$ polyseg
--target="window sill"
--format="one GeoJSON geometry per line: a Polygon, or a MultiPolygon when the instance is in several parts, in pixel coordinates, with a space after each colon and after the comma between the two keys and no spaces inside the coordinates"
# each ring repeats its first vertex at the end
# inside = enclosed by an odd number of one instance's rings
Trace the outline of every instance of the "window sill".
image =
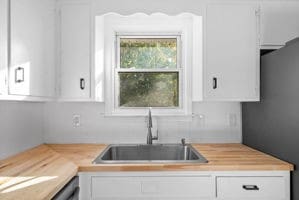
{"type": "MultiPolygon", "coordinates": [[[[152,117],[157,118],[157,120],[166,121],[184,121],[188,122],[194,120],[192,119],[198,117],[200,118],[202,116],[194,113],[186,114],[181,114],[175,113],[177,114],[171,113],[163,113],[165,114],[160,113],[156,113],[152,111],[152,117]]],[[[134,119],[142,117],[147,117],[148,115],[148,111],[146,111],[142,113],[133,113],[135,112],[127,113],[101,113],[101,116],[104,118],[115,118],[130,119],[134,119]]]]}

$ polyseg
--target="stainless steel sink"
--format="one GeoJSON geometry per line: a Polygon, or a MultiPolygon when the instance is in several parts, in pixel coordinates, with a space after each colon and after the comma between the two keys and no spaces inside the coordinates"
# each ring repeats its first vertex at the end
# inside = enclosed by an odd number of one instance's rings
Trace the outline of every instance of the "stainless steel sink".
{"type": "Polygon", "coordinates": [[[131,144],[133,145],[109,145],[92,163],[99,164],[103,164],[108,163],[106,164],[127,163],[149,163],[147,162],[154,163],[204,163],[208,162],[203,156],[194,149],[191,145],[173,144],[165,144],[143,145],[137,145],[131,144]]]}

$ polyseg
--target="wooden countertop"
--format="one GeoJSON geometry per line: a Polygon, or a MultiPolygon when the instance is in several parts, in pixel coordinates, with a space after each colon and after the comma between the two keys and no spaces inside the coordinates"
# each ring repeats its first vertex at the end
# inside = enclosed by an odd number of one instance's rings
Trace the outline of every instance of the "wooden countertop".
{"type": "Polygon", "coordinates": [[[64,157],[69,159],[79,166],[79,172],[106,171],[168,171],[175,170],[186,171],[184,170],[193,171],[201,170],[206,171],[223,171],[246,170],[285,170],[289,171],[293,170],[293,165],[241,144],[193,144],[192,146],[200,152],[208,161],[208,163],[194,164],[195,163],[187,164],[176,164],[172,163],[168,164],[162,163],[164,164],[92,164],[92,162],[104,149],[108,145],[98,144],[48,144],[48,146],[60,154],[64,157]]]}
{"type": "Polygon", "coordinates": [[[112,171],[192,171],[200,170],[205,171],[224,171],[247,170],[280,170],[293,171],[293,165],[253,149],[241,144],[194,144],[193,147],[197,149],[209,162],[204,164],[92,164],[92,162],[104,149],[108,145],[98,144],[48,144],[41,145],[12,157],[0,161],[0,199],[7,200],[24,199],[37,200],[50,199],[73,177],[79,172],[112,171]]]}
{"type": "Polygon", "coordinates": [[[73,177],[77,174],[78,166],[68,160],[45,145],[41,145],[34,148],[4,160],[0,160],[0,200],[37,200],[50,199],[73,177]]]}

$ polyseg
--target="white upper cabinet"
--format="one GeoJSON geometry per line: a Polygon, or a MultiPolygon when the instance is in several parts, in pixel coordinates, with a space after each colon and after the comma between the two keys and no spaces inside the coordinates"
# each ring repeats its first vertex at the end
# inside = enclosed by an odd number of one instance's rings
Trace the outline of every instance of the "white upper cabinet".
{"type": "Polygon", "coordinates": [[[277,2],[263,2],[261,5],[261,44],[263,49],[272,48],[278,48],[281,46],[285,45],[286,42],[295,38],[299,36],[299,2],[293,1],[285,2],[287,1],[281,1],[277,2]]]}
{"type": "Polygon", "coordinates": [[[204,100],[211,101],[259,101],[259,59],[258,55],[259,45],[259,10],[256,5],[240,4],[213,4],[207,6],[207,12],[205,28],[205,40],[206,38],[205,49],[204,76],[204,100]]]}
{"type": "Polygon", "coordinates": [[[59,66],[60,78],[59,83],[60,87],[60,91],[59,98],[62,100],[87,100],[91,98],[90,89],[90,76],[91,72],[90,63],[90,37],[91,39],[90,30],[90,8],[89,4],[81,3],[64,3],[60,5],[59,17],[60,23],[60,68],[59,66]]]}
{"type": "Polygon", "coordinates": [[[8,57],[7,59],[8,39],[7,31],[8,25],[8,0],[1,0],[0,3],[0,95],[2,95],[6,93],[7,84],[6,83],[7,77],[8,57]]]}
{"type": "MultiPolygon", "coordinates": [[[[21,99],[34,98],[48,99],[56,96],[59,100],[74,101],[104,101],[104,87],[105,72],[98,69],[96,65],[100,57],[97,55],[105,53],[96,50],[96,40],[95,13],[91,13],[90,1],[54,0],[0,0],[0,99],[14,97],[21,99]],[[10,6],[10,16],[8,11],[10,6]]],[[[277,48],[282,46],[288,41],[299,36],[299,3],[294,1],[262,1],[261,6],[261,13],[256,3],[208,3],[203,22],[203,62],[193,62],[194,66],[200,66],[193,69],[192,82],[192,87],[197,89],[198,93],[193,92],[193,100],[200,101],[259,101],[259,48],[277,48]],[[261,36],[259,33],[261,26],[261,36]]]]}
{"type": "Polygon", "coordinates": [[[9,82],[9,95],[18,95],[40,97],[53,97],[55,94],[55,16],[55,1],[51,0],[11,0],[10,25],[10,51],[9,82]]]}

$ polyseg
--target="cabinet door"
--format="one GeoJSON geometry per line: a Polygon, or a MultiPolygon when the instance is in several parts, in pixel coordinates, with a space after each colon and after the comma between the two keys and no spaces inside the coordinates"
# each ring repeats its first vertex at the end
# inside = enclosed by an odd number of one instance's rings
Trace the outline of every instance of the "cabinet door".
{"type": "Polygon", "coordinates": [[[60,89],[60,99],[75,100],[86,99],[90,98],[90,9],[88,4],[66,4],[61,6],[60,14],[61,48],[60,89]]]}
{"type": "Polygon", "coordinates": [[[282,46],[288,41],[293,39],[299,36],[299,21],[298,23],[299,15],[299,2],[288,2],[282,1],[284,2],[263,2],[261,8],[261,44],[263,48],[274,48],[282,46]]]}
{"type": "Polygon", "coordinates": [[[210,199],[215,196],[214,191],[214,184],[213,179],[209,176],[201,176],[185,177],[181,176],[165,177],[115,177],[105,177],[95,176],[91,178],[91,197],[93,200],[110,199],[141,199],[162,199],[166,200],[181,199],[187,200],[204,199],[210,199]]]}
{"type": "Polygon", "coordinates": [[[48,97],[54,96],[55,86],[54,76],[55,68],[55,56],[54,58],[55,51],[54,47],[55,31],[55,1],[51,0],[11,0],[11,11],[10,18],[11,24],[10,57],[9,80],[9,94],[16,95],[24,95],[48,97]]]}
{"type": "Polygon", "coordinates": [[[259,99],[259,69],[258,46],[258,10],[256,6],[252,5],[244,5],[239,4],[235,5],[227,4],[229,5],[208,5],[207,9],[206,30],[206,54],[204,84],[204,92],[205,100],[228,101],[254,101],[259,99]]]}
{"type": "Polygon", "coordinates": [[[7,32],[8,24],[8,1],[6,0],[1,0],[0,3],[0,95],[6,93],[6,78],[8,65],[7,64],[8,59],[7,54],[8,42],[7,44],[8,38],[7,32]]]}

